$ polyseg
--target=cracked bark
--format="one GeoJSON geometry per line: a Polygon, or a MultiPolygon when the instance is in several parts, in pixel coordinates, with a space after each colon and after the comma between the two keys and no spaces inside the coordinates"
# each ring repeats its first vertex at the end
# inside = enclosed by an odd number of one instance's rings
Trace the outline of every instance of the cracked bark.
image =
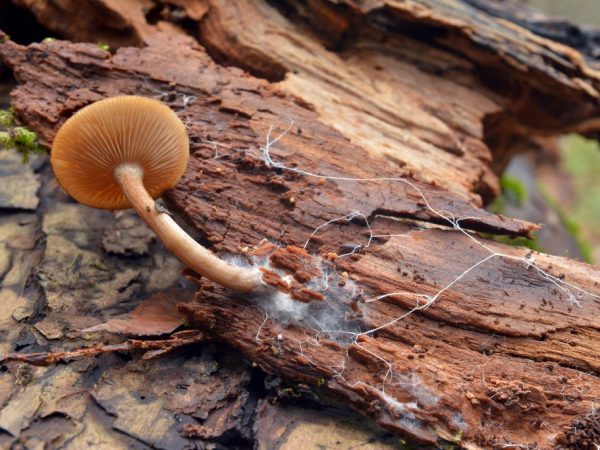
{"type": "MultiPolygon", "coordinates": [[[[450,212],[467,229],[506,235],[528,235],[535,225],[486,213],[480,206],[499,190],[496,173],[521,139],[531,134],[550,135],[564,131],[599,132],[597,61],[589,51],[575,49],[527,31],[530,22],[515,19],[511,9],[484,9],[481,2],[419,0],[412,2],[287,2],[278,9],[265,2],[98,2],[97,11],[111,10],[103,35],[74,21],[78,2],[65,2],[59,11],[52,1],[22,1],[44,25],[74,40],[106,40],[119,49],[112,55],[92,45],[57,41],[21,47],[9,41],[0,47],[0,55],[20,83],[13,93],[15,112],[49,144],[64,119],[89,102],[115,94],[139,94],[166,101],[189,127],[192,151],[190,165],[180,185],[166,197],[170,209],[182,217],[216,251],[239,256],[265,239],[301,247],[316,227],[358,209],[382,237],[351,257],[335,260],[335,271],[350,274],[370,298],[390,292],[406,292],[369,305],[363,328],[374,328],[406,313],[415,303],[414,292],[432,295],[488,253],[458,232],[433,226],[444,221],[427,209],[414,189],[400,182],[357,183],[346,180],[324,180],[267,166],[259,154],[271,127],[273,136],[288,131],[270,150],[274,160],[305,171],[349,178],[402,177],[417,185],[434,208],[450,212]],[[145,48],[125,47],[145,43],[145,48]]],[[[583,297],[579,308],[523,264],[495,257],[446,291],[437,303],[348,346],[324,339],[300,345],[313,330],[266,319],[260,308],[209,283],[200,282],[196,301],[179,309],[211,335],[237,349],[266,372],[351,405],[398,434],[429,446],[461,437],[461,445],[472,448],[532,445],[550,449],[577,419],[593,431],[596,423],[584,420],[594,407],[600,385],[597,357],[600,333],[594,320],[600,309],[599,301],[583,297]],[[396,378],[387,381],[387,361],[393,361],[396,378]]],[[[125,376],[118,375],[120,395],[105,386],[114,376],[107,372],[104,385],[98,381],[93,396],[102,409],[120,417],[112,426],[153,446],[181,446],[181,433],[140,437],[139,426],[128,417],[142,409],[125,376]],[[115,402],[126,397],[122,410],[115,402]]],[[[333,223],[311,239],[308,248],[313,254],[342,253],[370,237],[363,220],[333,223]]],[[[562,258],[535,254],[537,264],[554,275],[598,294],[600,279],[597,269],[562,258]]],[[[272,445],[268,422],[257,418],[254,434],[246,427],[234,427],[241,439],[272,445]]],[[[206,440],[211,428],[186,419],[183,435],[206,440]]],[[[154,419],[172,431],[163,409],[154,406],[165,398],[153,393],[154,419]]],[[[487,242],[495,250],[524,257],[525,251],[487,242]]],[[[221,413],[225,417],[241,407],[237,404],[221,413]]],[[[65,301],[81,302],[77,291],[65,301]]],[[[273,414],[263,401],[260,414],[273,414]]],[[[155,368],[166,375],[169,365],[155,368]]]]}

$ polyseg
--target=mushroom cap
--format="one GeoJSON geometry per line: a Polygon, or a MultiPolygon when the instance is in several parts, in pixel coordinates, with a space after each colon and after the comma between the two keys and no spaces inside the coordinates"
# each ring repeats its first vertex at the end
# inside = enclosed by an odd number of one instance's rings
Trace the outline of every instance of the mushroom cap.
{"type": "Polygon", "coordinates": [[[169,107],[157,100],[138,96],[119,96],[101,100],[83,108],[66,121],[59,130],[53,142],[51,153],[51,163],[58,182],[65,191],[79,202],[92,207],[104,209],[124,209],[132,207],[114,177],[115,168],[123,164],[138,165],[143,171],[143,183],[150,196],[156,198],[175,186],[185,171],[189,156],[189,142],[184,124],[169,107]]]}

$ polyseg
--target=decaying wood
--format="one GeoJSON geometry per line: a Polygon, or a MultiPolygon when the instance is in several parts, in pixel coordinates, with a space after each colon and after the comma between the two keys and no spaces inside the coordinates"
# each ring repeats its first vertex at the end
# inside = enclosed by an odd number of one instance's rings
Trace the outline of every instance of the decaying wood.
{"type": "Polygon", "coordinates": [[[143,359],[150,359],[160,355],[160,356],[176,348],[205,341],[205,337],[200,332],[189,330],[193,332],[184,332],[184,336],[175,335],[169,339],[165,340],[154,340],[150,341],[134,340],[130,340],[122,343],[91,347],[87,348],[70,351],[56,352],[45,352],[21,354],[19,353],[9,353],[0,357],[0,363],[12,362],[16,361],[33,365],[46,366],[79,358],[96,356],[104,353],[140,351],[144,353],[143,359]]]}
{"type": "MultiPolygon", "coordinates": [[[[172,310],[166,310],[159,324],[148,322],[148,318],[161,313],[160,309],[149,310],[145,301],[150,293],[158,291],[161,298],[168,292],[171,300],[188,301],[191,293],[174,295],[169,286],[181,283],[180,265],[153,241],[151,232],[132,214],[94,211],[74,203],[58,190],[45,158],[36,157],[23,166],[18,155],[4,149],[0,154],[0,319],[2,326],[0,354],[12,352],[16,362],[3,361],[0,367],[0,448],[41,447],[71,449],[94,448],[111,450],[183,448],[187,446],[248,447],[253,441],[282,445],[303,435],[305,430],[315,431],[313,408],[297,406],[285,411],[294,422],[286,425],[287,433],[277,438],[262,432],[258,438],[253,430],[254,410],[260,397],[274,415],[282,407],[274,400],[295,386],[279,381],[277,390],[260,390],[262,376],[247,363],[241,363],[239,354],[220,346],[195,344],[188,351],[168,351],[186,342],[182,339],[140,338],[130,342],[106,333],[80,333],[81,328],[92,327],[138,335],[143,322],[147,333],[168,333],[174,323],[172,310]],[[29,189],[15,192],[18,179],[32,180],[41,190],[29,189]],[[55,367],[35,367],[18,361],[43,364],[57,362],[55,367]],[[131,310],[137,304],[126,323],[120,313],[131,310]],[[156,345],[156,350],[143,350],[156,345]]],[[[398,441],[363,420],[335,407],[327,413],[342,415],[353,425],[330,425],[321,417],[321,436],[334,429],[338,440],[351,426],[350,438],[341,442],[361,442],[373,437],[373,448],[396,448],[398,441]]],[[[178,338],[195,339],[199,337],[177,334],[178,338]]]]}
{"type": "MultiPolygon", "coordinates": [[[[557,436],[569,429],[573,420],[593,410],[599,388],[597,354],[599,334],[595,322],[599,302],[588,299],[580,308],[571,304],[538,276],[534,269],[498,259],[493,260],[449,290],[439,302],[420,313],[407,316],[393,325],[378,331],[375,337],[365,334],[348,347],[326,339],[327,332],[317,342],[317,330],[300,326],[285,326],[274,320],[267,320],[264,311],[219,289],[205,286],[198,295],[199,303],[181,307],[195,322],[243,351],[267,371],[314,386],[323,386],[375,417],[384,425],[422,441],[434,443],[441,437],[449,439],[462,431],[463,443],[487,448],[512,443],[548,448],[557,436]]],[[[450,270],[447,261],[452,261],[452,267],[466,268],[487,256],[464,238],[453,236],[448,243],[448,231],[409,232],[403,239],[394,239],[352,262],[340,265],[369,289],[369,295],[391,292],[402,292],[382,302],[372,302],[365,310],[365,329],[375,328],[403,315],[415,305],[414,293],[433,294],[457,275],[457,270],[450,270]]],[[[538,263],[556,274],[567,274],[569,280],[597,291],[600,281],[597,271],[556,258],[538,256],[538,263]]]]}
{"type": "MultiPolygon", "coordinates": [[[[428,295],[430,299],[467,269],[492,254],[459,231],[434,227],[449,224],[443,217],[457,218],[464,229],[511,235],[527,235],[535,225],[486,213],[480,205],[499,189],[493,167],[499,168],[521,135],[577,131],[594,134],[599,128],[597,64],[574,49],[532,33],[510,21],[489,16],[459,1],[287,2],[278,9],[266,2],[178,1],[159,3],[149,12],[144,2],[97,2],[127,23],[122,30],[111,35],[113,45],[145,42],[146,48],[123,47],[111,54],[91,45],[56,41],[23,47],[8,41],[0,46],[0,57],[12,69],[20,85],[12,94],[15,112],[49,144],[61,122],[82,106],[109,95],[136,94],[159,98],[172,106],[189,128],[192,156],[181,184],[166,196],[170,206],[218,252],[249,256],[264,238],[281,246],[305,246],[314,255],[343,254],[361,249],[348,257],[329,257],[331,273],[350,278],[363,302],[395,291],[399,294],[358,306],[361,330],[381,329],[344,342],[302,320],[290,323],[264,313],[260,298],[240,298],[201,280],[195,304],[181,304],[179,310],[204,331],[238,349],[266,372],[344,401],[391,430],[428,446],[454,440],[468,448],[541,447],[591,445],[598,427],[593,414],[598,404],[600,330],[596,323],[600,302],[589,294],[570,299],[557,285],[542,277],[536,267],[596,295],[600,294],[600,272],[589,266],[553,256],[534,254],[486,241],[493,251],[529,258],[536,266],[514,259],[491,257],[447,289],[430,307],[407,314],[428,295]],[[320,227],[357,210],[364,215],[320,227]],[[387,181],[355,182],[355,178],[395,178],[387,181]],[[222,65],[237,65],[264,79],[222,65]],[[416,187],[441,216],[428,208],[416,187]],[[309,174],[325,174],[336,179],[314,177],[309,174]]],[[[24,1],[49,28],[59,30],[59,22],[74,15],[66,1],[60,17],[53,12],[54,1],[24,1]]],[[[69,37],[82,40],[97,39],[83,28],[62,30],[69,37]]],[[[189,425],[185,435],[206,438],[209,428],[189,425]]],[[[333,308],[349,299],[326,295],[322,303],[333,308]]]]}
{"type": "MultiPolygon", "coordinates": [[[[192,137],[192,152],[198,156],[192,158],[183,184],[206,182],[195,178],[200,171],[211,172],[216,184],[210,195],[211,208],[229,208],[231,200],[243,205],[251,218],[265,208],[274,209],[279,217],[270,223],[271,230],[258,230],[246,238],[250,244],[285,232],[280,225],[290,220],[303,223],[307,233],[315,229],[326,215],[342,216],[357,208],[367,216],[408,217],[438,223],[448,222],[427,208],[416,188],[392,180],[372,183],[324,183],[320,180],[301,181],[292,191],[284,179],[267,167],[260,154],[272,126],[279,134],[294,125],[282,141],[286,143],[285,154],[279,148],[272,151],[272,158],[286,157],[286,164],[331,176],[359,178],[372,177],[395,178],[403,176],[421,190],[433,208],[466,218],[462,223],[463,227],[503,234],[526,235],[537,227],[531,224],[487,213],[474,203],[436,184],[410,179],[412,173],[366,153],[333,129],[319,122],[319,117],[306,104],[261,80],[245,76],[239,71],[216,66],[201,49],[186,38],[171,37],[145,49],[127,48],[113,56],[97,47],[83,44],[73,45],[57,42],[34,44],[26,50],[8,41],[3,47],[4,61],[13,68],[17,77],[22,83],[15,91],[13,106],[19,115],[37,130],[43,143],[50,144],[57,128],[67,116],[86,104],[106,96],[127,93],[150,96],[162,99],[179,112],[192,137]],[[227,184],[233,171],[244,173],[235,188],[219,189],[220,178],[227,184]],[[257,199],[246,195],[257,184],[263,184],[271,194],[257,199]],[[330,197],[326,211],[314,206],[314,196],[330,197]],[[86,72],[78,74],[65,72],[73,63],[86,65],[86,72]],[[45,86],[37,82],[41,75],[56,82],[45,86]],[[30,99],[34,92],[43,95],[35,105],[30,99]],[[133,77],[130,72],[135,66],[137,74],[133,77]],[[320,161],[324,153],[328,159],[320,161]]],[[[222,216],[222,231],[238,226],[236,219],[226,220],[222,216]]],[[[459,171],[455,169],[454,178],[459,178],[459,171]]],[[[216,236],[208,239],[215,243],[216,236]]]]}
{"type": "Polygon", "coordinates": [[[311,1],[309,7],[298,1],[279,2],[279,10],[264,2],[230,2],[225,0],[132,2],[98,1],[93,26],[71,19],[80,15],[79,1],[18,0],[32,10],[43,25],[70,39],[107,42],[115,47],[151,41],[158,31],[173,35],[190,33],[221,63],[240,67],[258,76],[280,82],[286,90],[303,98],[319,113],[321,120],[337,129],[369,151],[392,160],[426,178],[451,187],[454,192],[479,192],[487,198],[497,192],[497,179],[489,168],[490,162],[497,171],[508,160],[514,135],[568,131],[594,133],[598,128],[598,88],[600,76],[593,46],[595,30],[586,31],[565,22],[561,25],[537,12],[518,6],[493,6],[494,1],[456,0],[440,2],[431,0],[360,2],[349,0],[338,2],[323,0],[311,1]],[[548,29],[571,37],[553,40],[541,36],[555,37],[548,29]],[[496,14],[500,19],[480,12],[471,5],[496,14]],[[564,43],[576,45],[583,54],[564,43]]]}

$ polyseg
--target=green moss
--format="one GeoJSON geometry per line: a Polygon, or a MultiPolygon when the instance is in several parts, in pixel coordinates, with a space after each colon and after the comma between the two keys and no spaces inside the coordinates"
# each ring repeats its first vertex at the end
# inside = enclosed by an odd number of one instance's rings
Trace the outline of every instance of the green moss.
{"type": "Polygon", "coordinates": [[[97,43],[98,48],[99,48],[105,51],[109,52],[110,50],[110,46],[108,44],[100,42],[97,43]]]}
{"type": "Polygon", "coordinates": [[[11,137],[9,133],[7,132],[0,132],[0,146],[4,147],[5,148],[9,148],[12,146],[13,142],[11,137]]]}
{"type": "Polygon", "coordinates": [[[280,391],[279,390],[279,395],[282,396],[289,396],[297,398],[301,397],[301,393],[297,391],[293,388],[291,387],[287,387],[289,388],[285,388],[280,391]]]}
{"type": "Polygon", "coordinates": [[[528,195],[527,190],[525,186],[521,181],[514,177],[506,175],[503,175],[500,180],[500,186],[502,190],[503,195],[515,200],[518,205],[521,206],[526,202],[528,195]]]}
{"type": "Polygon", "coordinates": [[[452,440],[448,442],[442,443],[439,447],[444,450],[455,450],[459,448],[461,448],[460,445],[461,444],[464,432],[463,430],[459,430],[452,438],[452,440]]]}
{"type": "MultiPolygon", "coordinates": [[[[500,180],[501,194],[486,208],[491,212],[498,214],[504,213],[506,207],[509,203],[521,206],[527,201],[528,195],[527,189],[523,183],[515,177],[503,175],[500,180]]],[[[542,251],[534,237],[534,238],[502,236],[486,233],[482,233],[483,236],[489,239],[509,245],[528,248],[537,251],[542,251]]]]}
{"type": "Polygon", "coordinates": [[[278,395],[281,397],[288,397],[299,398],[303,397],[305,398],[309,397],[318,402],[320,399],[319,395],[312,390],[308,385],[301,383],[295,386],[288,387],[278,390],[278,395]]]}
{"type": "Polygon", "coordinates": [[[44,153],[44,149],[39,145],[36,133],[25,127],[19,126],[14,126],[14,116],[11,109],[7,111],[0,111],[0,125],[8,130],[0,132],[0,146],[9,149],[13,148],[22,155],[23,163],[28,163],[31,154],[40,154],[44,153]]]}
{"type": "Polygon", "coordinates": [[[37,141],[37,134],[31,131],[24,127],[14,127],[12,131],[13,131],[14,140],[16,144],[21,146],[30,147],[36,145],[37,141]]]}
{"type": "Polygon", "coordinates": [[[503,195],[500,195],[494,199],[487,207],[487,210],[495,214],[501,214],[505,211],[506,207],[506,200],[503,195]]]}
{"type": "Polygon", "coordinates": [[[528,238],[524,237],[520,237],[502,236],[490,234],[484,234],[484,236],[498,242],[513,246],[520,247],[524,247],[539,252],[543,252],[543,249],[539,245],[535,237],[535,233],[533,239],[528,238]]]}
{"type": "Polygon", "coordinates": [[[0,110],[0,126],[7,128],[13,126],[14,122],[14,116],[11,109],[8,110],[0,110]]]}
{"type": "Polygon", "coordinates": [[[488,210],[499,215],[504,212],[508,203],[514,203],[521,206],[526,202],[528,195],[525,185],[518,179],[504,174],[500,179],[501,194],[488,206],[488,210]]]}

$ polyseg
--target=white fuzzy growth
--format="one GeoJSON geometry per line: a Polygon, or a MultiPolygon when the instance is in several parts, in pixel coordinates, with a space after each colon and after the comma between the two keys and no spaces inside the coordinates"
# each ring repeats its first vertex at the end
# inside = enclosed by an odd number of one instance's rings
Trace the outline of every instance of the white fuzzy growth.
{"type": "Polygon", "coordinates": [[[417,418],[413,412],[414,410],[418,410],[418,405],[414,402],[401,402],[387,394],[380,391],[376,391],[379,393],[379,397],[387,407],[391,411],[396,415],[401,416],[397,421],[403,428],[411,430],[417,433],[424,430],[426,428],[423,422],[417,418]]]}
{"type": "MultiPolygon", "coordinates": [[[[359,321],[355,318],[356,314],[351,307],[351,302],[355,300],[360,291],[353,281],[343,279],[330,267],[330,263],[318,259],[317,266],[322,274],[305,284],[307,288],[320,293],[326,298],[322,301],[313,300],[308,304],[294,299],[288,294],[266,285],[250,297],[251,301],[264,311],[269,320],[276,321],[279,326],[283,328],[291,324],[313,329],[319,335],[336,341],[349,343],[361,332],[359,321]]],[[[290,274],[272,267],[268,259],[254,257],[249,260],[236,256],[226,258],[230,264],[250,270],[255,270],[260,275],[263,268],[276,273],[287,283],[291,283],[294,279],[290,274]]]]}
{"type": "Polygon", "coordinates": [[[415,400],[421,405],[428,407],[435,406],[439,400],[439,397],[435,396],[421,381],[418,375],[413,372],[407,374],[395,373],[391,376],[392,382],[389,384],[401,387],[405,391],[412,395],[415,400]]]}
{"type": "Polygon", "coordinates": [[[270,315],[278,318],[285,322],[299,323],[305,316],[309,304],[296,301],[288,294],[273,290],[265,299],[261,298],[261,303],[264,303],[265,308],[270,314],[270,315]]]}
{"type": "Polygon", "coordinates": [[[468,429],[468,425],[467,424],[460,413],[456,413],[452,416],[451,420],[451,424],[456,428],[460,430],[466,431],[468,429]]]}

